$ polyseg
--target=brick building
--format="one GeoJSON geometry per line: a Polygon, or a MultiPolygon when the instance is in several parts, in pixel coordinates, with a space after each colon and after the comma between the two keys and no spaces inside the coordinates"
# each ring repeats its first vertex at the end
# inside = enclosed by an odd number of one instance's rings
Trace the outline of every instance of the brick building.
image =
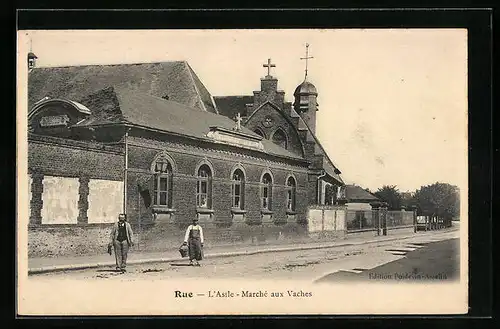
{"type": "Polygon", "coordinates": [[[39,68],[32,68],[28,80],[29,111],[28,156],[30,203],[29,236],[29,252],[32,256],[69,254],[100,253],[105,245],[110,226],[120,212],[126,212],[141,241],[140,248],[159,250],[180,244],[185,227],[197,216],[204,227],[207,244],[239,243],[300,237],[306,232],[308,206],[324,203],[325,184],[331,184],[343,189],[340,172],[333,164],[315,135],[318,92],[312,83],[306,80],[299,84],[293,95],[294,102],[285,101],[285,92],[278,89],[278,80],[269,74],[261,79],[261,89],[250,96],[212,96],[186,61],[160,63],[39,68]]]}

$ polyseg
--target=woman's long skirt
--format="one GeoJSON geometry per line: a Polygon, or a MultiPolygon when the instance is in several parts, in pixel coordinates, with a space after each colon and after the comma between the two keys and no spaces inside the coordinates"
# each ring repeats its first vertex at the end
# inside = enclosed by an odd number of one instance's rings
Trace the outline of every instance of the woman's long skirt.
{"type": "Polygon", "coordinates": [[[191,238],[188,242],[189,252],[189,256],[190,260],[202,260],[202,254],[201,239],[191,238]]]}

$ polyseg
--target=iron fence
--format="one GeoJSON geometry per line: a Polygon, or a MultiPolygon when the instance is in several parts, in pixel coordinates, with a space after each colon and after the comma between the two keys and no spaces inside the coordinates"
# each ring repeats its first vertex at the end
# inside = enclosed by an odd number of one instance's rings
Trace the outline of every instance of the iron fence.
{"type": "Polygon", "coordinates": [[[411,227],[414,226],[414,216],[413,212],[409,211],[387,211],[387,228],[411,227]]]}
{"type": "Polygon", "coordinates": [[[357,231],[374,230],[378,230],[379,225],[378,218],[377,214],[375,210],[347,210],[346,215],[346,225],[347,231],[357,231]]]}

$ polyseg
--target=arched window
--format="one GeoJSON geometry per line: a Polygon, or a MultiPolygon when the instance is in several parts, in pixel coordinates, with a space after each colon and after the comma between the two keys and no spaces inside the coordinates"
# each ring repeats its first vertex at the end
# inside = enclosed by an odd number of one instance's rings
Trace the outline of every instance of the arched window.
{"type": "Polygon", "coordinates": [[[264,133],[261,129],[257,128],[254,130],[254,134],[255,133],[264,138],[266,138],[264,133]]]}
{"type": "Polygon", "coordinates": [[[287,149],[288,144],[286,135],[284,131],[280,128],[279,127],[274,133],[272,137],[272,141],[283,148],[287,149]]]}
{"type": "Polygon", "coordinates": [[[287,210],[290,211],[295,211],[296,201],[296,183],[295,179],[291,176],[287,179],[286,186],[287,184],[287,210]]]}
{"type": "Polygon", "coordinates": [[[209,166],[204,164],[198,169],[197,186],[196,203],[198,208],[204,208],[211,209],[212,203],[212,197],[211,193],[212,187],[212,174],[211,170],[209,166]]]}
{"type": "Polygon", "coordinates": [[[170,208],[172,205],[172,178],[173,174],[172,167],[170,163],[164,159],[160,159],[155,163],[154,170],[154,204],[160,206],[167,206],[170,208]]]}
{"type": "Polygon", "coordinates": [[[232,179],[232,208],[244,210],[244,196],[245,195],[244,191],[245,177],[243,172],[241,169],[237,169],[233,172],[232,179]]]}
{"type": "Polygon", "coordinates": [[[271,210],[272,200],[272,184],[273,184],[271,175],[269,173],[265,173],[262,177],[261,184],[261,208],[267,210],[271,210]]]}

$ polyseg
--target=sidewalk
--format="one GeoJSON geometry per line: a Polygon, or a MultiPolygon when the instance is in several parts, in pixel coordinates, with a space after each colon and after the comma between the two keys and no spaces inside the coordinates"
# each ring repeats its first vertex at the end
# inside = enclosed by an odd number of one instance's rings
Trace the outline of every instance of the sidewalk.
{"type": "MultiPolygon", "coordinates": [[[[224,246],[205,248],[205,258],[212,258],[233,256],[250,255],[261,253],[291,251],[328,248],[357,245],[372,243],[405,239],[421,236],[427,236],[439,233],[449,232],[458,230],[454,228],[444,230],[414,233],[396,234],[384,236],[368,237],[354,237],[332,241],[325,241],[316,243],[312,243],[273,245],[224,246]]],[[[35,274],[59,271],[76,270],[104,267],[115,267],[114,255],[104,254],[97,255],[81,256],[49,258],[29,258],[28,263],[28,274],[35,274]]],[[[177,250],[168,250],[163,252],[143,252],[133,251],[129,253],[128,264],[140,264],[162,262],[186,261],[186,258],[181,258],[177,250]]]]}

